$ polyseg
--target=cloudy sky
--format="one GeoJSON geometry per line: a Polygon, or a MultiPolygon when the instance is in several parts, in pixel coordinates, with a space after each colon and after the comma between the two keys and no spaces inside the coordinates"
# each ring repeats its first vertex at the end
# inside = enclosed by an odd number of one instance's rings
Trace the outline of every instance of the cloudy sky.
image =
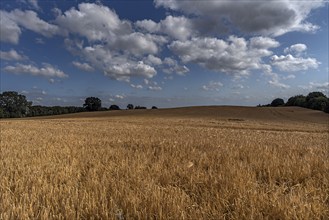
{"type": "Polygon", "coordinates": [[[200,105],[249,105],[266,104],[277,97],[286,98],[298,94],[306,94],[311,91],[320,91],[328,93],[328,1],[263,0],[247,1],[195,0],[186,1],[180,0],[108,1],[74,1],[0,0],[0,60],[1,91],[15,90],[26,95],[34,104],[49,105],[82,105],[86,96],[98,96],[105,107],[115,103],[124,109],[129,102],[135,105],[166,107],[200,105]]]}

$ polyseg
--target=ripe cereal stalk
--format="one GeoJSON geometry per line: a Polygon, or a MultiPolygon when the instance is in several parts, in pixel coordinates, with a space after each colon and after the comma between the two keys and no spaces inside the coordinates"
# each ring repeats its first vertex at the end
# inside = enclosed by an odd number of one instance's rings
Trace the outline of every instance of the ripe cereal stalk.
{"type": "Polygon", "coordinates": [[[137,115],[133,116],[54,118],[56,119],[1,120],[0,171],[0,219],[201,219],[326,219],[329,215],[329,174],[328,129],[326,124],[316,123],[281,122],[249,119],[233,120],[223,117],[173,117],[159,114],[158,116],[137,115]]]}

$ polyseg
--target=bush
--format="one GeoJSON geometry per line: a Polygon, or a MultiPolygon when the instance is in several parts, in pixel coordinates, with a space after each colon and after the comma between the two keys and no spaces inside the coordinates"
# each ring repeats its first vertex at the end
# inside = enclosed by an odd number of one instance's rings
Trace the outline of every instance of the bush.
{"type": "MultiPolygon", "coordinates": [[[[306,96],[306,104],[308,108],[316,109],[318,106],[319,105],[314,102],[318,102],[317,98],[323,97],[321,98],[328,98],[321,92],[312,92],[310,93],[306,96]]],[[[319,99],[323,101],[325,99],[319,99]]],[[[318,108],[317,110],[319,110],[318,108]]]]}
{"type": "Polygon", "coordinates": [[[146,107],[142,106],[136,106],[135,109],[148,109],[146,107]]]}
{"type": "Polygon", "coordinates": [[[325,114],[326,113],[329,113],[329,105],[327,105],[324,109],[325,114]]]}
{"type": "Polygon", "coordinates": [[[328,105],[329,107],[329,102],[328,98],[320,96],[320,97],[311,98],[308,103],[309,108],[316,110],[324,111],[325,110],[328,105]]]}
{"type": "Polygon", "coordinates": [[[155,106],[152,106],[152,109],[159,109],[155,106]]]}
{"type": "Polygon", "coordinates": [[[4,112],[2,108],[0,108],[0,118],[4,118],[4,112]]]}
{"type": "Polygon", "coordinates": [[[120,107],[117,105],[111,105],[109,108],[109,110],[120,110],[120,107]]]}
{"type": "Polygon", "coordinates": [[[286,105],[287,106],[293,106],[306,107],[306,97],[303,95],[298,95],[296,96],[290,97],[287,102],[286,105]]]}
{"type": "Polygon", "coordinates": [[[273,100],[271,104],[272,108],[273,107],[283,106],[284,104],[284,100],[280,98],[277,98],[273,100]]]}

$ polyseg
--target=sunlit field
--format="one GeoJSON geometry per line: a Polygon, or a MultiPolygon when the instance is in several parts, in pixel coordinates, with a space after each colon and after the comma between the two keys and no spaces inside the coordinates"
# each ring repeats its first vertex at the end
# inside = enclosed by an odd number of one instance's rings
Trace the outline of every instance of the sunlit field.
{"type": "Polygon", "coordinates": [[[329,219],[329,153],[328,114],[321,112],[299,108],[276,108],[200,107],[168,110],[140,110],[93,113],[84,113],[48,118],[36,118],[20,120],[1,120],[0,171],[0,219],[252,219],[329,219]]]}

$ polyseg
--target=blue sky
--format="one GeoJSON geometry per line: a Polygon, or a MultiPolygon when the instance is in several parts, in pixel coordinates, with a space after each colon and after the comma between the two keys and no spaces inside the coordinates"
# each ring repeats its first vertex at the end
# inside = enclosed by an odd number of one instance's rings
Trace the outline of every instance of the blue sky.
{"type": "Polygon", "coordinates": [[[192,1],[171,0],[127,1],[75,1],[1,0],[0,5],[0,60],[1,91],[15,90],[23,94],[36,105],[70,105],[81,106],[87,96],[98,96],[106,108],[115,103],[124,109],[129,102],[135,105],[166,107],[201,105],[250,105],[265,104],[277,97],[286,99],[295,94],[306,94],[311,91],[322,91],[328,95],[328,1],[292,1],[288,0],[270,1],[192,1]]]}

